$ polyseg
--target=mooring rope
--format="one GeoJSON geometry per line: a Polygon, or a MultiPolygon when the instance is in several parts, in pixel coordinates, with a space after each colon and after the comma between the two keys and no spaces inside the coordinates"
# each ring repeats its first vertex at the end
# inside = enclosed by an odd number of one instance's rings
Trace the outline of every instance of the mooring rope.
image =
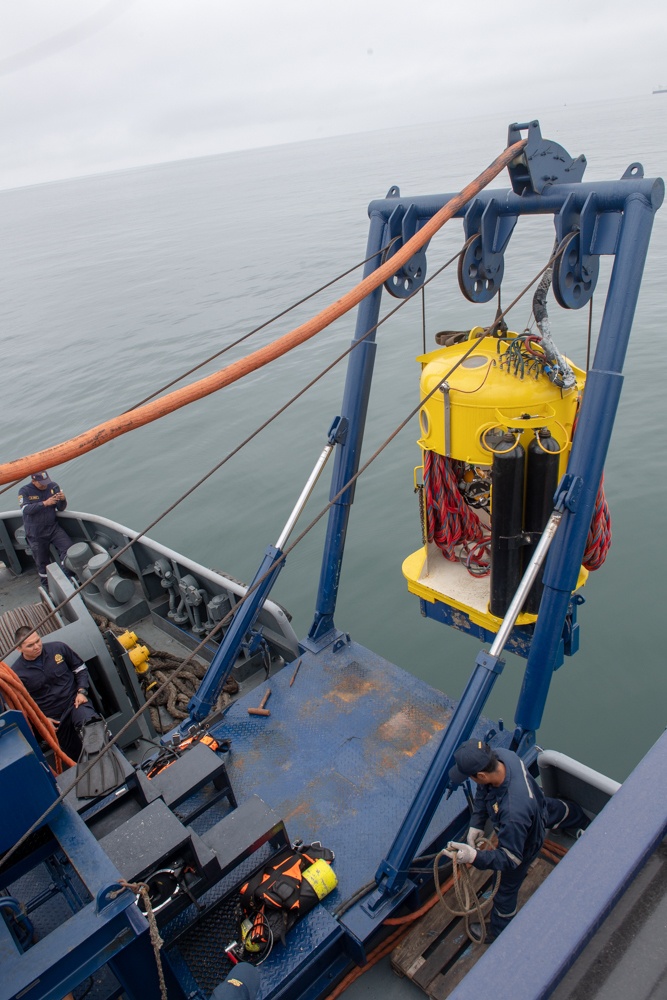
{"type": "Polygon", "coordinates": [[[162,963],[161,952],[164,942],[160,934],[150,898],[149,886],[143,882],[132,883],[120,878],[117,884],[121,886],[121,890],[110,893],[110,896],[119,895],[121,891],[129,890],[136,896],[140,896],[143,900],[145,908],[145,915],[149,925],[150,938],[154,953],[160,988],[161,1000],[168,1000],[168,996],[162,963]]]}
{"type": "MultiPolygon", "coordinates": [[[[436,891],[444,907],[453,915],[463,917],[466,934],[472,942],[481,945],[486,941],[485,917],[490,910],[500,885],[501,871],[496,872],[494,883],[490,894],[482,899],[479,898],[473,884],[468,865],[458,863],[457,850],[453,848],[452,869],[453,887],[459,910],[450,906],[440,886],[439,869],[439,861],[445,853],[444,848],[435,858],[433,868],[436,891]],[[472,931],[470,919],[473,915],[477,917],[477,921],[480,927],[480,937],[472,931]]],[[[494,845],[482,837],[479,842],[480,846],[493,849],[494,845]]]]}

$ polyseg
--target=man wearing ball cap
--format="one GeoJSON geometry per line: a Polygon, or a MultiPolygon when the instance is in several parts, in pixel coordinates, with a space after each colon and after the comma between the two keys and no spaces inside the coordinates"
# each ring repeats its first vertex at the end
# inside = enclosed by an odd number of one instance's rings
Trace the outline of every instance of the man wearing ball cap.
{"type": "MultiPolygon", "coordinates": [[[[470,778],[477,786],[466,844],[452,842],[446,852],[453,859],[455,851],[458,862],[472,864],[476,869],[501,871],[500,887],[495,897],[486,939],[489,943],[506,927],[516,913],[518,893],[530,865],[541,849],[547,828],[583,829],[589,822],[581,807],[573,802],[547,797],[527,770],[521,758],[512,751],[492,748],[482,740],[471,739],[462,744],[454,754],[455,764],[449,771],[450,783],[459,785],[470,778]],[[497,835],[497,849],[477,849],[476,844],[483,835],[487,820],[491,822],[497,835]]],[[[472,927],[479,937],[481,928],[472,927]]]]}
{"type": "Polygon", "coordinates": [[[66,510],[67,501],[58,484],[52,481],[47,471],[42,470],[31,474],[31,482],[19,489],[19,505],[22,511],[27,541],[31,549],[37,568],[41,585],[48,590],[46,567],[51,560],[51,545],[55,548],[62,564],[72,541],[57,520],[57,513],[66,510]]]}

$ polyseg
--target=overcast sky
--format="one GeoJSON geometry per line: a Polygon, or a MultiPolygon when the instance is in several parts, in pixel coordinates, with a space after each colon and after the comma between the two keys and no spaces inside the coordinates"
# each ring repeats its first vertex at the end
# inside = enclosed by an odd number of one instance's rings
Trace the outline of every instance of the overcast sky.
{"type": "Polygon", "coordinates": [[[659,0],[630,4],[625,0],[561,0],[557,3],[450,0],[339,0],[325,4],[317,0],[17,0],[2,0],[0,7],[0,188],[252,147],[409,124],[527,109],[613,97],[632,97],[667,83],[667,2],[659,0]]]}

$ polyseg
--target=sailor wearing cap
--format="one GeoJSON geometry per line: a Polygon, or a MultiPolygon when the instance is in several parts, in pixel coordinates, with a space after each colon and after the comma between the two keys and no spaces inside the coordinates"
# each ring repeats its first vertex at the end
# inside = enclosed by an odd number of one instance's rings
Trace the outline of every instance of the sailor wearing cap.
{"type": "Polygon", "coordinates": [[[37,567],[41,585],[48,590],[47,582],[46,567],[51,560],[50,555],[51,546],[55,547],[62,564],[72,541],[57,520],[57,513],[65,510],[67,506],[66,497],[56,482],[52,481],[47,471],[39,471],[31,475],[31,482],[19,489],[19,505],[22,511],[27,541],[31,549],[37,567]]]}
{"type": "Polygon", "coordinates": [[[254,1000],[259,988],[260,978],[260,970],[246,962],[235,964],[224,982],[217,986],[211,995],[211,1000],[254,1000]]]}
{"type": "MultiPolygon", "coordinates": [[[[589,823],[581,807],[572,802],[546,797],[526,768],[520,757],[510,750],[493,749],[481,740],[471,739],[461,745],[454,755],[456,765],[449,770],[451,784],[459,785],[469,778],[478,786],[466,844],[452,843],[459,862],[472,864],[476,869],[501,871],[500,885],[496,895],[486,936],[487,942],[493,941],[517,913],[518,892],[530,865],[541,849],[547,828],[583,828],[589,823]],[[476,849],[476,843],[483,835],[488,820],[496,830],[498,846],[493,850],[476,849]]],[[[452,858],[454,851],[445,851],[452,858]]]]}

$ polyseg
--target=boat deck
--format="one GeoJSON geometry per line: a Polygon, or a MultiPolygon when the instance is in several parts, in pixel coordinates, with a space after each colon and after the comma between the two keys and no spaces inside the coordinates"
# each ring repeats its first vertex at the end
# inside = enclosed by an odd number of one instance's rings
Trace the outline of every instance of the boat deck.
{"type": "MultiPolygon", "coordinates": [[[[286,950],[280,942],[262,965],[261,997],[280,992],[310,961],[340,937],[348,915],[337,921],[331,912],[373,880],[376,870],[390,847],[453,711],[451,699],[352,641],[316,654],[304,652],[297,673],[291,664],[233,705],[211,735],[232,740],[226,766],[240,804],[255,793],[284,819],[290,840],[319,841],[334,851],[338,887],[288,933],[286,950]],[[250,715],[247,708],[258,705],[269,687],[268,717],[250,715]]],[[[167,952],[184,988],[208,991],[231,969],[221,948],[206,942],[207,936],[233,934],[234,920],[224,914],[226,885],[214,889],[217,911],[203,917],[192,934],[184,931],[193,912],[186,912],[165,929],[167,940],[178,940],[167,952]]],[[[461,813],[467,808],[462,790],[442,802],[422,843],[422,852],[444,831],[461,826],[461,813]]],[[[213,809],[192,824],[201,835],[217,817],[213,809]]],[[[216,904],[211,898],[201,901],[216,904]]]]}
{"type": "MultiPolygon", "coordinates": [[[[0,564],[0,617],[17,609],[32,606],[41,607],[44,599],[39,588],[39,579],[35,568],[25,569],[21,575],[16,575],[4,565],[0,564]]],[[[181,657],[188,655],[191,650],[155,623],[150,616],[146,616],[136,627],[142,642],[147,643],[156,649],[181,657]]],[[[3,629],[2,634],[4,651],[11,645],[9,630],[3,629]]],[[[62,619],[58,624],[40,629],[40,634],[45,638],[47,631],[53,631],[63,623],[62,619]]],[[[197,658],[203,664],[207,663],[203,658],[197,658]]]]}

